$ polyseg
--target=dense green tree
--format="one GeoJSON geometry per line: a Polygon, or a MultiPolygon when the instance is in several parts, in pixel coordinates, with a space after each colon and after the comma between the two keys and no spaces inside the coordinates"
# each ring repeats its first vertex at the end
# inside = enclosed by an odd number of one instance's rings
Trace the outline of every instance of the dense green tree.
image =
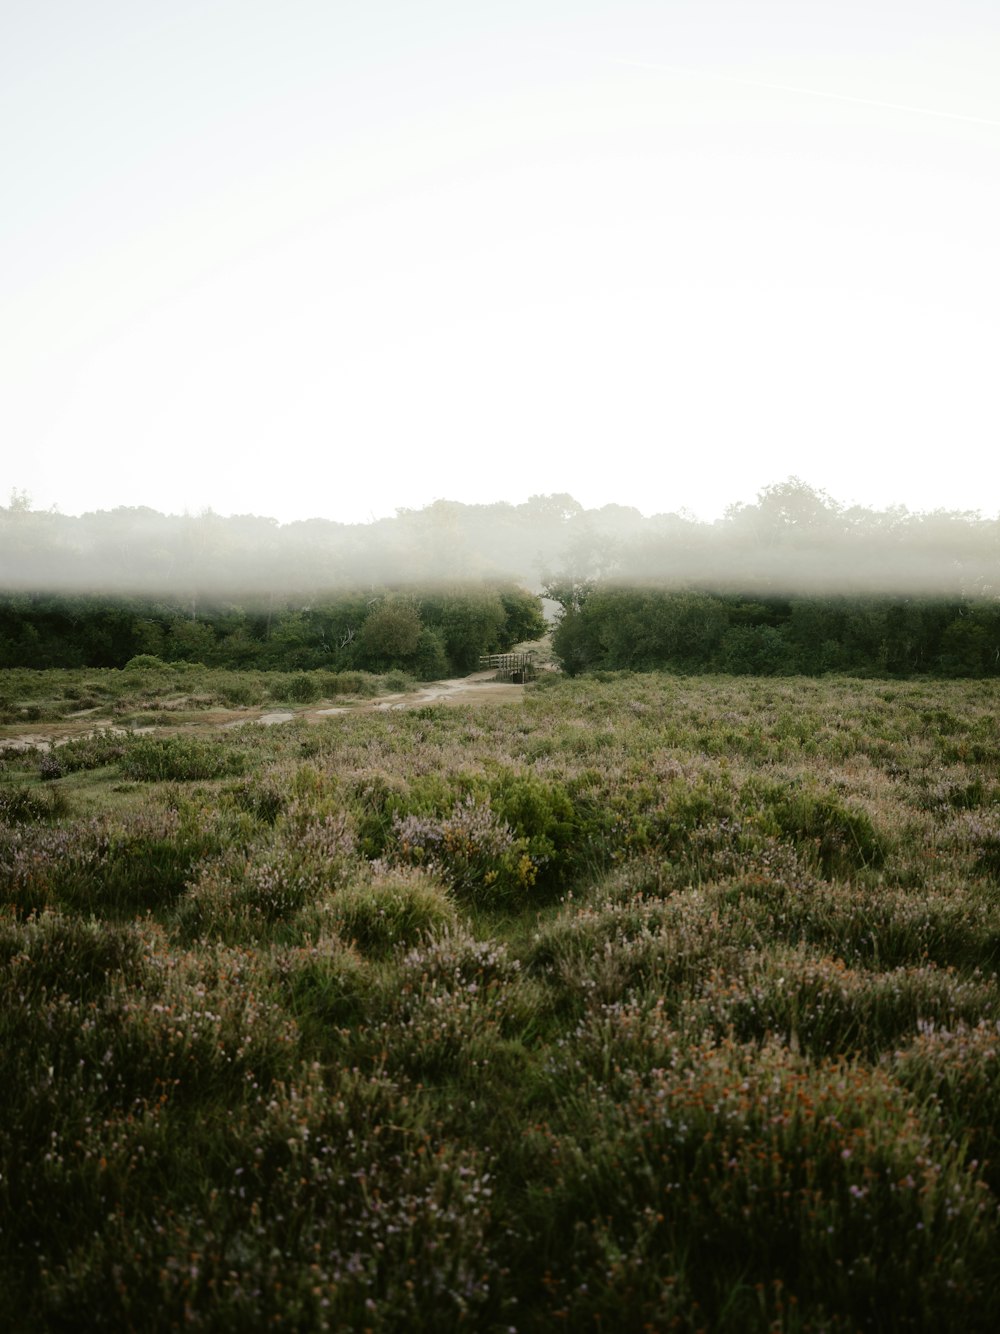
{"type": "Polygon", "coordinates": [[[577,675],[587,670],[601,665],[601,649],[592,639],[589,626],[580,608],[572,605],[564,609],[553,633],[552,642],[553,649],[564,669],[570,675],[577,675]]]}
{"type": "Polygon", "coordinates": [[[451,669],[443,640],[436,631],[424,627],[421,631],[413,659],[412,669],[419,679],[426,681],[440,679],[448,676],[451,669]]]}
{"type": "Polygon", "coordinates": [[[518,588],[506,588],[499,591],[499,597],[504,613],[505,620],[498,647],[503,651],[518,643],[534,641],[544,635],[547,629],[538,597],[518,588]]]}
{"type": "Polygon", "coordinates": [[[216,637],[209,625],[201,621],[177,618],[172,624],[166,643],[166,660],[196,661],[206,663],[213,657],[216,644],[216,637]]]}
{"type": "Polygon", "coordinates": [[[472,590],[446,590],[420,598],[420,609],[424,623],[437,632],[444,643],[447,656],[455,672],[466,673],[477,669],[480,655],[497,651],[505,638],[506,614],[503,602],[495,589],[483,588],[472,590]]]}
{"type": "Polygon", "coordinates": [[[375,670],[390,667],[409,665],[416,655],[423,627],[419,611],[409,602],[388,599],[373,609],[365,621],[357,638],[354,661],[360,666],[375,670]]]}
{"type": "Polygon", "coordinates": [[[770,625],[734,625],[724,632],[719,645],[718,662],[724,672],[736,675],[774,675],[791,672],[796,669],[796,660],[786,635],[782,630],[770,625]]]}
{"type": "Polygon", "coordinates": [[[959,610],[959,615],[944,629],[941,639],[940,664],[945,674],[959,676],[980,676],[1000,673],[1000,607],[995,604],[959,610]]]}

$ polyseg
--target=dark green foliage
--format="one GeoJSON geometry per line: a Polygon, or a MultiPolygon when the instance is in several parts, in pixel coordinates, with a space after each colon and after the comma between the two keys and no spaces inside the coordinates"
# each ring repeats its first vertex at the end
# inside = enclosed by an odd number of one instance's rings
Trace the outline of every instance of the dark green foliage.
{"type": "Polygon", "coordinates": [[[719,665],[722,670],[737,675],[777,675],[789,670],[794,660],[787,638],[780,629],[767,625],[734,625],[722,635],[719,647],[719,665]]]}
{"type": "Polygon", "coordinates": [[[88,737],[71,739],[59,748],[58,757],[60,765],[65,773],[96,769],[120,762],[127,750],[128,739],[121,735],[105,731],[88,737]]]}
{"type": "Polygon", "coordinates": [[[355,647],[355,662],[370,670],[379,670],[411,663],[417,652],[423,626],[419,611],[407,602],[394,600],[383,602],[371,611],[364,622],[355,647]]]}
{"type": "Polygon", "coordinates": [[[882,676],[995,676],[1000,674],[1000,606],[994,601],[960,601],[926,597],[794,597],[767,601],[672,588],[628,587],[610,584],[590,586],[567,598],[552,644],[567,673],[603,669],[665,669],[677,672],[724,672],[742,675],[824,674],[831,671],[882,676]]]}
{"type": "Polygon", "coordinates": [[[542,637],[546,632],[547,628],[537,597],[521,589],[511,588],[500,590],[500,600],[505,612],[505,621],[502,641],[499,647],[505,650],[519,643],[532,642],[542,637]]]}
{"type": "Polygon", "coordinates": [[[490,789],[493,805],[499,816],[508,823],[516,834],[527,840],[527,850],[536,869],[536,879],[541,883],[557,883],[563,880],[574,861],[579,830],[578,813],[564,785],[556,781],[541,779],[533,775],[508,772],[491,782],[490,789]]]}
{"type": "Polygon", "coordinates": [[[3,980],[4,1002],[9,1004],[14,990],[20,995],[28,994],[39,1000],[47,993],[66,994],[75,1002],[86,1002],[101,996],[123,979],[134,985],[146,981],[145,959],[148,946],[140,931],[130,923],[115,923],[54,912],[45,912],[20,926],[10,918],[0,921],[0,976],[3,980]]]}
{"type": "Polygon", "coordinates": [[[502,650],[545,631],[538,597],[511,586],[458,586],[447,590],[369,595],[343,592],[311,600],[307,608],[272,598],[263,612],[249,598],[246,606],[201,604],[193,615],[191,607],[129,599],[31,594],[0,596],[0,667],[127,667],[130,674],[161,673],[183,663],[297,672],[404,669],[426,679],[473,671],[481,654],[502,650]]]}
{"type": "Polygon", "coordinates": [[[124,665],[124,669],[130,671],[143,671],[165,669],[170,666],[155,654],[143,653],[130,658],[124,665]]]}
{"type": "Polygon", "coordinates": [[[515,632],[521,623],[520,608],[514,605],[515,633],[506,629],[508,612],[497,589],[484,588],[480,590],[457,590],[425,594],[418,599],[422,623],[434,632],[444,645],[446,655],[455,674],[469,673],[478,667],[480,655],[504,649],[516,641],[515,632]]]}
{"type": "Polygon", "coordinates": [[[274,673],[270,674],[268,680],[268,691],[274,700],[302,703],[316,702],[322,696],[322,682],[319,674],[301,672],[293,675],[274,673]]]}
{"type": "Polygon", "coordinates": [[[414,673],[421,680],[434,680],[444,678],[450,673],[451,665],[448,658],[444,641],[439,632],[425,628],[421,630],[411,662],[414,673]]]}
{"type": "Polygon", "coordinates": [[[400,869],[378,875],[370,881],[346,885],[336,894],[331,905],[330,919],[342,939],[357,947],[365,956],[378,958],[398,950],[412,947],[455,926],[457,922],[457,912],[444,887],[432,877],[415,870],[400,869]]]}

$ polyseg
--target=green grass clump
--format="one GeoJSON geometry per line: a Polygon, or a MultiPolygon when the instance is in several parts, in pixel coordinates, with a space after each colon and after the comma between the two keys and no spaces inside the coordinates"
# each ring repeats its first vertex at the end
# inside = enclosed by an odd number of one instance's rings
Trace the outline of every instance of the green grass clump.
{"type": "Polygon", "coordinates": [[[349,941],[367,956],[383,956],[399,948],[410,947],[457,924],[457,911],[446,889],[431,876],[416,868],[385,869],[366,881],[349,883],[335,893],[328,905],[329,922],[343,939],[349,941]]]}
{"type": "Polygon", "coordinates": [[[246,762],[244,755],[235,749],[187,736],[152,738],[143,736],[129,738],[120,766],[123,776],[134,781],[163,782],[185,782],[219,778],[243,772],[246,762]]]}
{"type": "Polygon", "coordinates": [[[14,825],[51,821],[66,813],[67,804],[61,792],[3,784],[0,788],[0,824],[14,825]]]}
{"type": "Polygon", "coordinates": [[[64,773],[93,770],[111,765],[118,765],[125,755],[127,747],[127,738],[118,733],[102,731],[86,737],[71,739],[58,748],[58,761],[64,773]]]}

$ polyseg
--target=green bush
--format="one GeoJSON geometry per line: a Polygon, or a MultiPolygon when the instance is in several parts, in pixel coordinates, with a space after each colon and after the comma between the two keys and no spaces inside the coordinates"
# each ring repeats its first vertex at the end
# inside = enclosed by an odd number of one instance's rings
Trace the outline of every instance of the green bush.
{"type": "Polygon", "coordinates": [[[296,809],[292,801],[275,831],[269,831],[262,839],[255,829],[243,844],[233,838],[217,857],[203,859],[177,908],[178,926],[187,939],[206,936],[234,943],[272,938],[276,927],[289,926],[296,935],[301,911],[314,906],[342,884],[353,862],[355,840],[350,821],[344,814],[320,814],[296,809]]]}
{"type": "Polygon", "coordinates": [[[393,817],[392,857],[397,863],[422,867],[441,877],[461,901],[491,908],[512,907],[524,901],[535,883],[539,868],[529,849],[528,840],[517,837],[509,824],[493,810],[488,799],[482,800],[471,793],[444,816],[411,814],[393,817]]]}
{"type": "Polygon", "coordinates": [[[142,736],[128,738],[121,761],[121,770],[124,776],[135,781],[157,782],[161,781],[182,782],[215,779],[242,773],[246,765],[246,755],[233,746],[186,736],[155,738],[142,736]]]}
{"type": "Polygon", "coordinates": [[[302,672],[291,675],[272,673],[268,680],[268,690],[274,700],[302,703],[309,703],[318,700],[323,694],[321,680],[316,674],[302,672]]]}
{"type": "Polygon", "coordinates": [[[767,625],[754,626],[735,626],[726,631],[719,646],[719,663],[722,670],[737,675],[775,675],[794,671],[794,658],[787,640],[780,629],[767,625]]]}
{"type": "Polygon", "coordinates": [[[526,849],[536,870],[537,880],[557,882],[563,878],[577,850],[577,839],[580,832],[576,809],[564,785],[554,780],[546,780],[529,773],[521,774],[509,772],[491,781],[489,790],[492,804],[499,818],[507,822],[518,837],[526,841],[526,849]]]}
{"type": "Polygon", "coordinates": [[[147,941],[136,924],[111,922],[46,910],[25,923],[0,919],[0,975],[4,1004],[30,996],[37,1003],[50,994],[68,996],[77,1003],[87,1002],[104,995],[123,980],[138,986],[146,980],[147,941]]]}
{"type": "MultiPolygon", "coordinates": [[[[724,1331],[864,1327],[873,1312],[890,1312],[894,1329],[988,1329],[995,1258],[988,1258],[996,1236],[979,1179],[965,1168],[959,1146],[939,1147],[903,1090],[886,1075],[843,1059],[813,1066],[778,1044],[679,1044],[669,1030],[645,1025],[662,1056],[647,1078],[626,1068],[583,1080],[564,1100],[571,1110],[563,1130],[539,1126],[530,1140],[535,1153],[521,1168],[530,1183],[524,1221],[527,1233],[547,1240],[532,1262],[547,1280],[539,1286],[538,1329],[549,1318],[579,1329],[615,1324],[624,1328],[709,1328],[724,1331]]],[[[622,1032],[627,1046],[643,1019],[626,1003],[609,1012],[599,1034],[622,1032]]],[[[563,1087],[574,1078],[576,1048],[593,1041],[593,1029],[582,1025],[552,1072],[563,1087]]]]}
{"type": "Polygon", "coordinates": [[[123,758],[129,745],[128,738],[116,732],[101,731],[90,736],[70,739],[59,748],[59,763],[65,773],[92,770],[116,764],[123,758]]]}
{"type": "Polygon", "coordinates": [[[0,788],[0,823],[22,824],[51,821],[66,813],[67,803],[63,793],[51,790],[41,791],[37,789],[3,784],[0,788]]]}
{"type": "Polygon", "coordinates": [[[745,787],[741,796],[741,804],[762,831],[794,840],[800,848],[810,850],[825,876],[883,866],[886,854],[886,841],[865,811],[846,804],[836,795],[816,789],[791,785],[781,786],[752,783],[745,787]]]}
{"type": "Polygon", "coordinates": [[[412,690],[416,684],[414,678],[406,672],[401,670],[391,670],[385,676],[382,683],[385,690],[391,693],[402,693],[412,690]]]}
{"type": "Polygon", "coordinates": [[[416,868],[401,867],[380,871],[371,880],[350,882],[336,892],[329,904],[330,921],[340,936],[360,949],[363,954],[379,958],[401,947],[409,948],[457,923],[457,911],[445,887],[432,876],[416,868]]]}
{"type": "Polygon", "coordinates": [[[158,656],[148,653],[144,653],[131,657],[124,665],[124,670],[132,672],[147,670],[171,670],[171,664],[165,662],[158,656]]]}
{"type": "Polygon", "coordinates": [[[286,947],[274,952],[274,965],[283,989],[288,996],[291,1011],[310,1044],[324,1052],[337,1038],[335,1030],[344,1025],[357,1025],[370,1016],[375,986],[372,969],[352,946],[344,942],[339,935],[323,934],[314,942],[298,947],[286,947]]]}
{"type": "Polygon", "coordinates": [[[421,631],[413,659],[413,670],[418,679],[426,681],[448,677],[451,670],[444,641],[438,632],[425,628],[421,631]]]}

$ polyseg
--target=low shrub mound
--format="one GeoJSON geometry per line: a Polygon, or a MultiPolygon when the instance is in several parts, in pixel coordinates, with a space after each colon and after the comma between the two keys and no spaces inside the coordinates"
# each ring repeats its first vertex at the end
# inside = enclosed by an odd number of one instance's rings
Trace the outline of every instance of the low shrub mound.
{"type": "Polygon", "coordinates": [[[431,875],[417,868],[387,868],[381,868],[368,880],[349,883],[334,893],[326,908],[331,923],[341,938],[353,944],[366,956],[381,957],[397,949],[411,947],[457,924],[458,914],[447,889],[431,875]]]}

